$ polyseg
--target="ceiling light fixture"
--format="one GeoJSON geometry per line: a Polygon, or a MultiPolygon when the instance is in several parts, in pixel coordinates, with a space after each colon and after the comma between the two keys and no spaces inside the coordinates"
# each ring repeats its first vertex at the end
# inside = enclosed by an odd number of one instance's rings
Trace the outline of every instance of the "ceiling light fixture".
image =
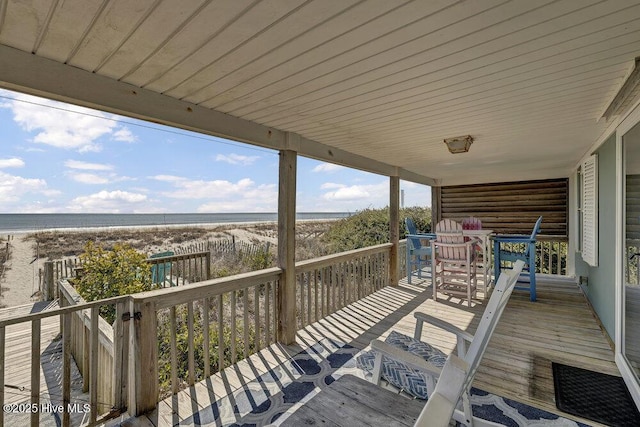
{"type": "Polygon", "coordinates": [[[466,135],[467,136],[462,136],[444,139],[444,142],[447,146],[450,152],[454,154],[468,152],[470,147],[474,140],[472,136],[466,135]]]}

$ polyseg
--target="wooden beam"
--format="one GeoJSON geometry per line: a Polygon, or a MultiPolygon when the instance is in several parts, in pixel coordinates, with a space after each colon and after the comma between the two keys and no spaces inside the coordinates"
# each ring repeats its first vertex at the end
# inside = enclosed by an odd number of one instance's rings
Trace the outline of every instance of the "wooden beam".
{"type": "Polygon", "coordinates": [[[301,155],[362,170],[387,176],[398,175],[403,179],[427,185],[433,185],[433,179],[380,162],[304,138],[292,133],[266,126],[132,85],[0,44],[0,87],[65,102],[201,133],[230,139],[277,150],[295,150],[301,155]],[[296,148],[289,142],[296,138],[296,148]]]}
{"type": "Polygon", "coordinates": [[[399,253],[398,249],[399,245],[399,223],[400,219],[399,208],[400,180],[398,176],[390,176],[390,242],[392,245],[390,252],[390,282],[392,286],[397,286],[399,281],[399,261],[398,259],[399,253]]]}
{"type": "Polygon", "coordinates": [[[277,339],[280,343],[291,344],[295,342],[296,326],[296,287],[295,264],[295,234],[296,200],[296,184],[297,152],[290,150],[282,150],[280,154],[279,175],[278,218],[278,266],[283,270],[281,276],[277,299],[278,313],[279,318],[278,322],[277,339]]]}

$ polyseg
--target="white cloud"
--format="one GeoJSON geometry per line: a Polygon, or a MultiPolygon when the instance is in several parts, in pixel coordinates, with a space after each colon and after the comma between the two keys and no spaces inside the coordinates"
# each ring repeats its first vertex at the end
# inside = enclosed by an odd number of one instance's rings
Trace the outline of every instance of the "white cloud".
{"type": "Polygon", "coordinates": [[[171,184],[173,189],[165,191],[160,195],[173,199],[184,200],[202,200],[203,202],[196,210],[200,212],[275,212],[277,208],[277,184],[257,184],[249,178],[242,179],[236,182],[224,180],[214,180],[210,181],[200,180],[191,180],[180,177],[168,175],[159,175],[152,178],[171,184]]]}
{"type": "Polygon", "coordinates": [[[384,181],[376,184],[368,184],[345,186],[340,186],[336,185],[334,189],[326,192],[322,195],[322,199],[331,203],[337,210],[344,209],[348,210],[361,209],[367,207],[380,207],[387,206],[389,202],[389,186],[388,182],[384,181]]]}
{"type": "Polygon", "coordinates": [[[344,169],[344,167],[336,164],[323,162],[312,169],[313,172],[333,172],[342,169],[344,169]]]}
{"type": "Polygon", "coordinates": [[[136,138],[133,134],[128,128],[124,127],[122,127],[113,133],[113,137],[116,141],[129,142],[135,142],[136,138]]]}
{"type": "Polygon", "coordinates": [[[6,159],[0,159],[0,168],[14,168],[23,167],[25,166],[25,162],[21,159],[17,158],[8,158],[6,159]]]}
{"type": "Polygon", "coordinates": [[[105,184],[110,182],[110,179],[95,174],[85,173],[78,173],[76,174],[72,174],[70,175],[73,180],[80,183],[87,184],[105,184]]]}
{"type": "Polygon", "coordinates": [[[26,178],[18,176],[14,176],[0,171],[0,199],[4,203],[20,201],[22,197],[29,193],[44,194],[52,190],[48,190],[46,181],[42,179],[38,179],[26,178]]]}
{"type": "Polygon", "coordinates": [[[186,178],[170,175],[156,175],[149,178],[156,180],[164,182],[177,182],[184,181],[187,179],[186,178]]]}
{"type": "Polygon", "coordinates": [[[323,183],[320,188],[321,189],[325,190],[326,189],[337,189],[347,187],[343,184],[333,183],[327,182],[329,183],[323,183]]]}
{"type": "Polygon", "coordinates": [[[104,171],[108,171],[113,170],[113,165],[86,162],[73,160],[68,160],[65,162],[65,166],[72,169],[87,170],[104,171]]]}
{"type": "Polygon", "coordinates": [[[110,135],[115,139],[121,141],[128,141],[134,138],[130,131],[125,128],[117,129],[117,123],[110,119],[116,117],[108,114],[86,108],[22,94],[12,93],[11,97],[16,99],[2,103],[0,107],[12,109],[14,121],[26,131],[34,133],[33,142],[63,149],[74,150],[80,152],[100,151],[102,147],[98,141],[101,137],[110,135]]]}
{"type": "Polygon", "coordinates": [[[77,197],[70,202],[69,209],[76,212],[100,212],[113,213],[128,212],[141,209],[148,200],[146,195],[119,190],[113,191],[106,191],[105,190],[86,196],[77,197]]]}
{"type": "Polygon", "coordinates": [[[225,155],[219,154],[216,157],[216,161],[221,161],[226,162],[233,165],[252,165],[260,156],[250,156],[240,155],[233,153],[229,155],[225,155]]]}
{"type": "Polygon", "coordinates": [[[331,201],[336,200],[360,200],[370,198],[371,194],[366,186],[354,185],[356,186],[345,187],[339,188],[334,191],[328,192],[323,195],[324,198],[331,201]]]}

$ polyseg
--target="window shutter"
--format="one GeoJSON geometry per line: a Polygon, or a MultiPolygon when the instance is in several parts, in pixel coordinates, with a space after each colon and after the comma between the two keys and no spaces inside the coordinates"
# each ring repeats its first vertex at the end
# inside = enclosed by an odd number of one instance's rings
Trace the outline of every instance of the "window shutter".
{"type": "Polygon", "coordinates": [[[598,265],[598,191],[597,155],[593,155],[582,164],[582,181],[583,179],[582,191],[582,256],[585,262],[594,267],[598,265]]]}

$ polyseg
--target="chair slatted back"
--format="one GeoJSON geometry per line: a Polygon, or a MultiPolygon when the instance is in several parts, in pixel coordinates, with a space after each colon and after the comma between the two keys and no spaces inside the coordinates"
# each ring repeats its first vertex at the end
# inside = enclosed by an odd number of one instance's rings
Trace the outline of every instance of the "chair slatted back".
{"type": "MultiPolygon", "coordinates": [[[[532,242],[535,241],[537,235],[540,231],[541,227],[541,223],[543,218],[544,217],[540,216],[534,225],[530,239],[532,242]]],[[[525,250],[525,255],[528,256],[531,249],[535,246],[531,244],[527,244],[525,250]]]]}
{"type": "MultiPolygon", "coordinates": [[[[405,224],[409,235],[417,235],[417,230],[415,224],[410,217],[405,218],[405,224]]],[[[423,246],[419,238],[411,237],[407,237],[407,243],[411,249],[419,249],[423,246]]]]}
{"type": "Polygon", "coordinates": [[[520,274],[525,264],[523,260],[517,260],[512,270],[501,273],[482,316],[482,318],[472,341],[464,358],[469,365],[470,369],[468,382],[470,384],[487,347],[492,335],[507,304],[520,274]]]}
{"type": "MultiPolygon", "coordinates": [[[[445,243],[464,243],[465,239],[462,233],[462,225],[450,219],[445,219],[436,224],[435,228],[436,238],[436,242],[445,243]]],[[[437,257],[448,260],[456,260],[467,261],[467,254],[464,247],[452,247],[440,246],[438,249],[439,253],[437,257]]]]}
{"type": "Polygon", "coordinates": [[[463,219],[462,224],[463,231],[464,230],[481,230],[482,228],[482,224],[481,220],[475,217],[470,217],[463,219]]]}

